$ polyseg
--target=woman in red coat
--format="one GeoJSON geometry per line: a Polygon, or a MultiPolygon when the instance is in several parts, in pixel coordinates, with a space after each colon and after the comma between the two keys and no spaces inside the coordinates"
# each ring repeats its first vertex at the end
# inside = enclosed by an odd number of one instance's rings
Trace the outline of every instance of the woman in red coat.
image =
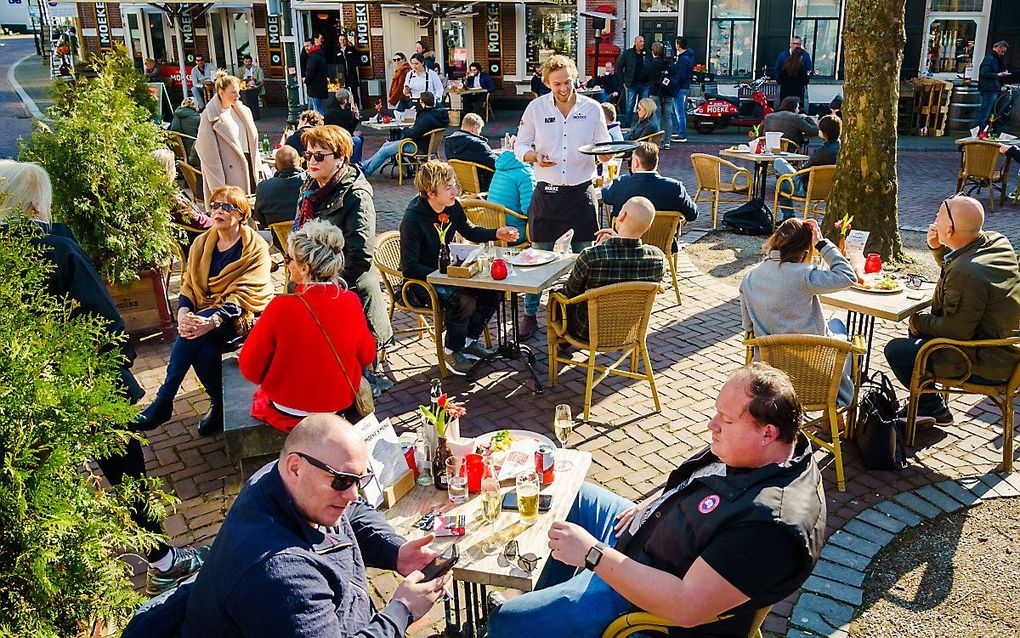
{"type": "Polygon", "coordinates": [[[291,282],[296,284],[295,294],[278,296],[270,303],[249,335],[239,356],[239,367],[244,377],[261,386],[254,393],[251,415],[287,433],[304,417],[312,413],[340,413],[353,422],[361,418],[354,407],[355,391],[362,380],[362,369],[373,361],[376,347],[357,294],[349,290],[342,278],[344,235],[337,226],[322,220],[313,220],[289,235],[286,257],[291,282]]]}

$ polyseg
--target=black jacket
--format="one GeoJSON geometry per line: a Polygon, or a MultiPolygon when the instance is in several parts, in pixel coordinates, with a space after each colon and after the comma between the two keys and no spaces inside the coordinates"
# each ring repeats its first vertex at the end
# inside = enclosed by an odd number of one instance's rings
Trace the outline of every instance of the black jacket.
{"type": "Polygon", "coordinates": [[[616,73],[600,75],[589,80],[586,85],[587,88],[602,88],[609,97],[620,93],[623,87],[616,73]]]}
{"type": "Polygon", "coordinates": [[[318,49],[309,54],[305,68],[304,79],[308,96],[312,98],[324,99],[329,96],[327,82],[328,70],[324,54],[318,49]]]}
{"type": "Polygon", "coordinates": [[[978,88],[980,92],[999,92],[1002,86],[1002,79],[997,74],[1006,70],[1004,59],[996,54],[994,51],[989,51],[983,59],[979,68],[979,77],[978,88]]]}
{"type": "Polygon", "coordinates": [[[698,214],[697,206],[687,192],[683,184],[675,179],[663,176],[655,172],[640,172],[620,178],[602,189],[603,202],[613,208],[612,216],[617,216],[624,203],[635,196],[644,196],[650,200],[657,211],[664,210],[681,212],[688,222],[696,221],[698,214]]]}
{"type": "Polygon", "coordinates": [[[340,49],[338,45],[335,55],[335,64],[342,70],[345,84],[353,93],[358,90],[359,78],[359,64],[358,55],[353,45],[349,45],[345,49],[340,49]]]}
{"type": "MultiPolygon", "coordinates": [[[[459,128],[445,139],[445,152],[447,159],[454,159],[478,163],[495,171],[495,163],[498,156],[490,146],[485,138],[459,128]]],[[[493,174],[482,171],[479,174],[482,190],[487,190],[493,174]]]]}
{"type": "Polygon", "coordinates": [[[404,604],[393,600],[377,613],[370,598],[366,572],[368,566],[394,570],[400,545],[404,542],[377,510],[360,501],[348,505],[337,526],[328,529],[314,528],[303,519],[282,480],[275,461],[260,469],[244,486],[222,524],[209,555],[190,591],[181,637],[226,638],[295,635],[322,638],[344,635],[362,638],[402,638],[413,617],[404,604]]]}
{"type": "Polygon", "coordinates": [[[647,49],[639,54],[633,46],[621,52],[616,64],[616,73],[624,85],[629,86],[636,84],[648,84],[648,80],[647,69],[649,58],[647,54],[647,49]]]}
{"type": "Polygon", "coordinates": [[[693,50],[686,48],[683,52],[678,54],[675,61],[675,72],[680,91],[689,89],[693,76],[693,68],[695,64],[695,58],[693,50]]]}
{"type": "MultiPolygon", "coordinates": [[[[302,186],[308,177],[302,169],[292,168],[277,173],[274,177],[262,181],[257,185],[253,217],[263,229],[268,229],[270,224],[294,219],[302,186]]],[[[274,234],[273,240],[282,251],[285,247],[279,245],[274,234]]]]}
{"type": "Polygon", "coordinates": [[[548,86],[544,84],[541,74],[536,73],[531,79],[531,91],[536,94],[537,97],[540,97],[551,92],[551,90],[548,86]]]}
{"type": "Polygon", "coordinates": [[[354,115],[353,109],[348,105],[342,108],[334,97],[328,102],[326,112],[324,116],[324,122],[328,125],[336,125],[345,129],[352,134],[356,131],[361,121],[354,115]]]}
{"type": "Polygon", "coordinates": [[[446,129],[449,125],[449,113],[445,108],[437,107],[435,108],[420,108],[413,126],[403,132],[403,139],[410,139],[416,143],[419,153],[425,153],[428,149],[428,140],[425,134],[435,129],[446,129]]]}
{"type": "Polygon", "coordinates": [[[307,126],[303,126],[295,130],[286,140],[285,144],[292,147],[298,152],[299,156],[302,156],[306,150],[301,140],[301,134],[305,131],[313,127],[307,126]]]}
{"type": "MultiPolygon", "coordinates": [[[[438,222],[438,216],[442,213],[436,213],[424,198],[416,196],[408,205],[400,225],[401,271],[406,278],[426,280],[428,275],[437,269],[440,243],[439,234],[433,224],[438,222]]],[[[450,218],[451,225],[446,237],[448,243],[452,241],[454,234],[458,233],[468,241],[480,243],[496,240],[496,230],[474,226],[468,219],[459,201],[442,211],[450,218]]]]}
{"type": "Polygon", "coordinates": [[[190,137],[181,137],[185,149],[186,155],[190,153],[198,134],[198,129],[201,121],[201,117],[199,113],[193,109],[185,107],[179,107],[174,111],[172,121],[169,130],[181,133],[190,137]]]}

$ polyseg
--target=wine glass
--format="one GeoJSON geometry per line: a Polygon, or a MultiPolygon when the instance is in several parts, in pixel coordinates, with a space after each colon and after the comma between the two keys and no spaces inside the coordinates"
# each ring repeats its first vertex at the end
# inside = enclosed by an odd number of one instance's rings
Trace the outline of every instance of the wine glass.
{"type": "Polygon", "coordinates": [[[482,541],[481,548],[482,552],[488,555],[494,554],[500,550],[501,543],[497,537],[496,522],[500,515],[502,507],[501,502],[500,486],[491,459],[487,458],[483,461],[484,467],[480,493],[480,498],[482,506],[482,520],[491,525],[491,534],[482,541]]]}
{"type": "MultiPolygon", "coordinates": [[[[555,407],[554,428],[555,435],[560,444],[563,449],[567,449],[567,441],[573,431],[574,425],[570,406],[566,404],[560,404],[555,407]]],[[[572,470],[572,462],[564,460],[558,462],[559,469],[566,471],[572,470]]]]}

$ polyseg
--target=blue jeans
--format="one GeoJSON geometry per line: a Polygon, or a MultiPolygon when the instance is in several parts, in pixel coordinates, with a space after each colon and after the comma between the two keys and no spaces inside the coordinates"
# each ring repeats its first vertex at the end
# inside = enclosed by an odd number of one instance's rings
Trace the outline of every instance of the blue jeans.
{"type": "MultiPolygon", "coordinates": [[[[446,323],[446,334],[443,346],[454,352],[464,348],[467,339],[478,339],[496,311],[499,303],[499,293],[479,290],[468,290],[457,286],[435,286],[440,308],[445,311],[446,323]]],[[[420,285],[413,285],[408,292],[408,296],[414,305],[420,307],[429,307],[429,298],[420,285]]]]}
{"type": "Polygon", "coordinates": [[[353,142],[353,149],[351,159],[351,163],[360,165],[362,162],[363,137],[359,134],[358,134],[352,136],[353,142]]]}
{"type": "Polygon", "coordinates": [[[622,89],[624,108],[620,118],[621,125],[627,127],[632,126],[632,117],[636,110],[637,102],[649,95],[649,85],[645,84],[633,84],[629,87],[622,89]]]}
{"type": "Polygon", "coordinates": [[[999,93],[994,91],[982,91],[980,94],[980,105],[977,117],[975,121],[974,125],[980,127],[987,125],[999,93]]]}
{"type": "MultiPolygon", "coordinates": [[[[197,376],[205,388],[213,406],[222,405],[222,383],[221,354],[236,347],[237,337],[233,320],[225,320],[220,327],[196,339],[187,339],[179,335],[172,346],[165,379],[157,393],[157,399],[173,401],[188,370],[193,367],[197,376]]],[[[214,308],[197,314],[204,317],[208,317],[215,313],[214,308]]]]}
{"type": "MultiPolygon", "coordinates": [[[[541,298],[541,294],[525,294],[524,301],[524,314],[532,316],[537,316],[541,298]]],[[[571,251],[576,254],[581,252],[585,248],[593,244],[591,241],[582,241],[580,242],[572,242],[571,247],[571,251]]],[[[532,246],[537,250],[543,250],[552,251],[555,242],[532,242],[532,246]]]]}
{"type": "MultiPolygon", "coordinates": [[[[806,182],[802,176],[796,176],[792,188],[789,182],[783,182],[780,189],[781,193],[803,197],[806,193],[806,182]]],[[[778,197],[780,211],[778,217],[780,222],[786,219],[796,216],[796,212],[792,207],[792,201],[787,197],[778,197]]],[[[774,161],[774,166],[777,174],[784,175],[796,172],[796,169],[785,160],[780,158],[774,161]]]]}
{"type": "Polygon", "coordinates": [[[667,146],[671,143],[671,139],[674,131],[674,121],[675,117],[674,108],[674,97],[654,96],[652,98],[656,104],[658,112],[661,113],[660,122],[661,122],[665,133],[662,146],[667,146]]]}
{"type": "Polygon", "coordinates": [[[398,140],[394,141],[389,141],[385,142],[363,167],[366,176],[372,174],[376,171],[384,164],[396,156],[401,144],[407,143],[411,140],[398,140]]]}
{"type": "Polygon", "coordinates": [[[687,127],[686,100],[689,89],[681,89],[678,93],[673,102],[673,114],[675,125],[675,134],[682,139],[686,139],[688,134],[687,127]]]}
{"type": "Polygon", "coordinates": [[[320,98],[308,97],[309,108],[318,112],[323,115],[325,115],[325,98],[320,98]]]}
{"type": "MultiPolygon", "coordinates": [[[[575,575],[576,569],[550,558],[538,582],[536,590],[507,601],[488,618],[488,638],[513,638],[538,634],[578,638],[599,638],[606,627],[618,617],[632,610],[632,604],[591,571],[583,569],[575,575]]],[[[615,547],[616,537],[613,528],[616,516],[634,503],[590,483],[584,483],[566,520],[579,525],[607,545],[615,547]]]]}
{"type": "MultiPolygon", "coordinates": [[[[889,341],[884,350],[887,361],[894,375],[904,388],[909,388],[917,354],[921,348],[929,339],[913,336],[903,338],[894,338],[889,341]]],[[[937,394],[924,394],[918,400],[918,411],[920,415],[931,416],[943,410],[947,407],[941,396],[937,394]]]]}

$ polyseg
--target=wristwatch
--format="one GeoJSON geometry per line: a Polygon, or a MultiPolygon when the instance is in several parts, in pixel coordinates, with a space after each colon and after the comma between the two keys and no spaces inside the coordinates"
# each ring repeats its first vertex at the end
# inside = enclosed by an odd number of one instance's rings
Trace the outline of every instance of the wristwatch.
{"type": "Polygon", "coordinates": [[[604,552],[608,547],[604,542],[597,542],[587,553],[585,557],[585,568],[594,572],[594,570],[602,559],[604,552]]]}

